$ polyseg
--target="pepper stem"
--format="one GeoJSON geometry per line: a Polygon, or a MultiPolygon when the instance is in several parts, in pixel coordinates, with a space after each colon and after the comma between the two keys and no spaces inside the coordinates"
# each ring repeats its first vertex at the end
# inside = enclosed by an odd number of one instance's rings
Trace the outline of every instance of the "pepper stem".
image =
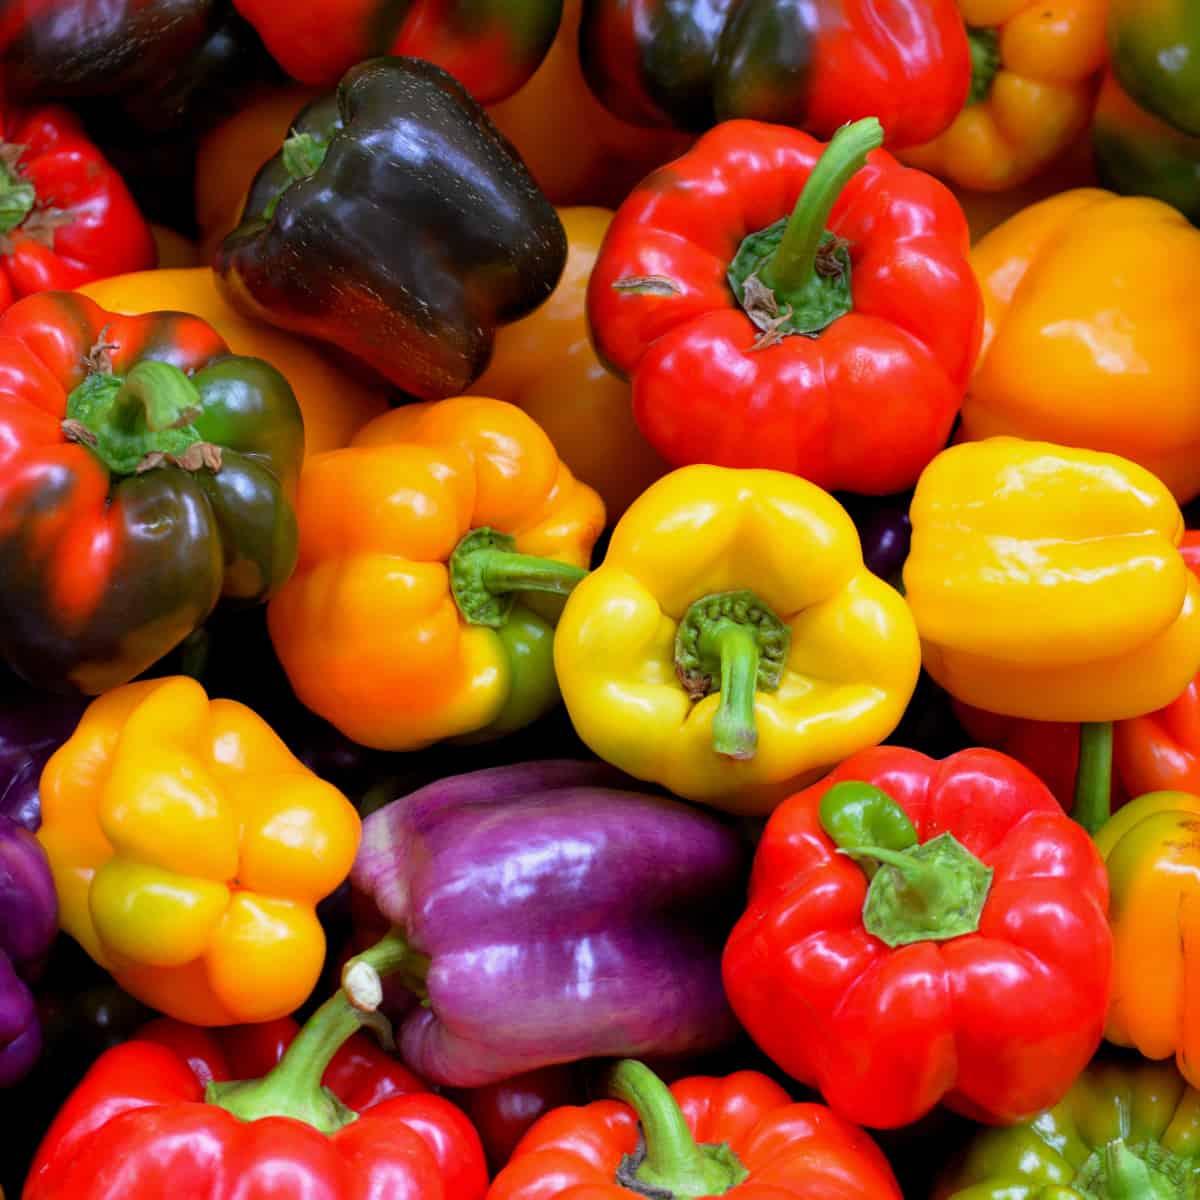
{"type": "Polygon", "coordinates": [[[538,592],[566,596],[587,574],[587,570],[570,564],[515,552],[516,538],[487,527],[479,527],[468,532],[460,541],[452,553],[448,564],[452,594],[463,618],[470,624],[499,628],[506,624],[519,592],[538,592]]]}
{"type": "Polygon", "coordinates": [[[201,466],[219,466],[219,456],[200,455],[194,464],[181,462],[193,446],[207,446],[191,423],[202,413],[202,400],[194,383],[179,367],[164,362],[144,360],[135,364],[125,377],[93,371],[68,396],[64,434],[86,445],[115,475],[131,475],[146,467],[149,456],[178,461],[195,469],[201,466]]]}
{"type": "Polygon", "coordinates": [[[710,594],[690,605],[677,630],[675,646],[676,675],[692,700],[699,700],[714,691],[714,681],[719,679],[720,702],[712,723],[712,742],[715,753],[738,760],[752,759],[757,749],[755,706],[757,692],[777,690],[790,644],[790,628],[751,591],[710,594]]]}
{"type": "Polygon", "coordinates": [[[779,245],[760,270],[763,283],[776,292],[785,294],[801,288],[816,272],[818,250],[826,233],[826,227],[833,205],[852,177],[864,166],[869,152],[883,145],[884,133],[878,118],[868,117],[844,126],[836,132],[819,159],[788,219],[779,245]]]}
{"type": "Polygon", "coordinates": [[[1104,1148],[1104,1164],[1102,1178],[1103,1196],[1109,1200],[1166,1200],[1179,1194],[1169,1181],[1156,1174],[1144,1160],[1128,1148],[1123,1139],[1118,1138],[1107,1143],[1104,1148]]]}
{"type": "Polygon", "coordinates": [[[969,107],[988,99],[995,79],[1001,65],[1000,40],[997,32],[990,28],[967,26],[966,30],[972,69],[970,88],[965,107],[969,107]]]}
{"type": "Polygon", "coordinates": [[[36,201],[36,190],[31,182],[18,173],[17,163],[24,148],[0,142],[0,235],[6,234],[21,224],[34,208],[36,201]]]}
{"type": "Polygon", "coordinates": [[[354,1121],[358,1115],[320,1083],[323,1075],[341,1046],[373,1016],[382,996],[381,976],[411,968],[414,959],[429,960],[414,954],[404,938],[391,933],[345,965],[342,987],[322,1005],[298,1033],[275,1067],[261,1079],[209,1083],[204,1101],[219,1106],[246,1122],[273,1116],[289,1117],[307,1123],[328,1136],[354,1121]]]}
{"type": "Polygon", "coordinates": [[[1080,744],[1072,816],[1088,833],[1094,835],[1111,816],[1111,799],[1113,728],[1111,722],[1088,722],[1080,725],[1080,744]]]}
{"type": "Polygon", "coordinates": [[[696,1200],[701,1197],[722,1195],[746,1179],[749,1173],[726,1144],[697,1144],[678,1104],[667,1086],[643,1064],[633,1060],[621,1060],[609,1074],[607,1090],[611,1096],[630,1105],[638,1117],[642,1133],[642,1142],[637,1153],[624,1159],[617,1171],[616,1182],[626,1189],[664,1200],[696,1200]]]}

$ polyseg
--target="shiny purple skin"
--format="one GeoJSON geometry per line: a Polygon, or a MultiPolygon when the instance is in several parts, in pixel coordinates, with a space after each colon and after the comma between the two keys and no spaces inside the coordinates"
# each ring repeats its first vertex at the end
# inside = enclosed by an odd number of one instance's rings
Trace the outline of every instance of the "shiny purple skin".
{"type": "Polygon", "coordinates": [[[43,848],[32,833],[8,818],[0,815],[0,1087],[12,1083],[27,1071],[40,1052],[41,1035],[34,1001],[22,978],[32,972],[49,949],[57,931],[58,907],[49,864],[43,848]]]}
{"type": "Polygon", "coordinates": [[[858,519],[864,562],[869,571],[888,581],[898,575],[909,553],[911,538],[911,525],[906,505],[896,503],[878,507],[858,519]]]}
{"type": "Polygon", "coordinates": [[[46,695],[23,689],[0,698],[0,814],[35,832],[40,825],[40,805],[38,786],[43,767],[53,753],[73,732],[87,704],[87,699],[46,695]]]}
{"type": "Polygon", "coordinates": [[[687,1055],[712,1049],[734,1036],[737,1027],[724,995],[720,974],[720,949],[744,887],[745,850],[737,834],[710,814],[673,800],[619,789],[622,778],[605,765],[561,761],[524,764],[453,777],[399,799],[367,817],[352,880],[431,962],[427,980],[429,1005],[409,1012],[396,1029],[401,1053],[410,1067],[436,1084],[464,1087],[484,1085],[537,1067],[597,1056],[687,1055]]]}

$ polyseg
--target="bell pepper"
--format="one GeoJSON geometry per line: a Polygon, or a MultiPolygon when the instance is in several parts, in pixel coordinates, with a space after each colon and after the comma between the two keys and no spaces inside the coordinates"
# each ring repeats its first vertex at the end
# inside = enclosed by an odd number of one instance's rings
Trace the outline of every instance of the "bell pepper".
{"type": "Polygon", "coordinates": [[[946,128],[965,104],[972,67],[963,24],[953,0],[905,0],[885,5],[862,0],[817,0],[805,3],[758,0],[713,4],[705,0],[649,0],[633,5],[624,0],[584,0],[580,45],[586,79],[598,98],[618,116],[636,124],[702,131],[722,121],[741,118],[795,126],[827,138],[845,123],[870,115],[878,116],[893,147],[926,142],[946,128]]]}
{"type": "Polygon", "coordinates": [[[338,346],[414,396],[433,400],[461,392],[486,368],[497,326],[528,314],[553,291],[565,263],[567,244],[561,224],[512,148],[460,86],[440,68],[416,59],[378,58],[352,67],[333,92],[300,110],[282,150],[262,166],[250,190],[241,224],[218,248],[214,265],[225,297],[249,315],[338,346]]]}
{"type": "Polygon", "coordinates": [[[639,1061],[623,1060],[612,1070],[607,1089],[615,1099],[553,1110],[533,1126],[488,1191],[488,1200],[568,1200],[575,1196],[596,1200],[627,1200],[632,1195],[660,1197],[714,1196],[745,1197],[819,1196],[824,1200],[898,1200],[902,1195],[885,1157],[868,1136],[821,1104],[794,1103],[778,1084],[756,1071],[740,1070],[724,1078],[697,1076],[679,1080],[668,1088],[639,1061]]]}
{"type": "Polygon", "coordinates": [[[1108,24],[1108,37],[1114,71],[1125,89],[1139,105],[1182,132],[1200,136],[1200,10],[1189,0],[1110,0],[1108,24]]]}
{"type": "Polygon", "coordinates": [[[28,982],[58,932],[58,906],[48,858],[33,834],[6,816],[0,814],[0,1088],[5,1088],[27,1073],[39,1055],[42,1042],[40,1023],[28,982]]]}
{"type": "Polygon", "coordinates": [[[912,549],[903,573],[907,599],[923,643],[925,669],[957,699],[995,713],[1047,721],[1106,721],[1136,716],[1159,708],[1179,694],[1200,667],[1200,584],[1177,549],[1184,533],[1181,512],[1164,485],[1146,470],[1117,456],[1006,437],[954,446],[940,454],[923,473],[911,503],[912,549]]]}
{"type": "Polygon", "coordinates": [[[540,188],[555,205],[600,205],[614,209],[646,174],[685,151],[694,138],[676,130],[639,128],[613,115],[592,94],[584,78],[580,57],[579,35],[582,0],[565,0],[558,32],[548,54],[531,78],[512,96],[488,107],[488,116],[512,142],[540,188]]]}
{"type": "MultiPolygon", "coordinates": [[[[337,1062],[364,1019],[359,1009],[370,1001],[349,979],[345,990],[334,994],[289,1043],[277,1065],[261,1078],[219,1079],[210,1071],[217,1054],[198,1056],[169,1032],[160,1042],[135,1039],[105,1053],[84,1077],[45,1135],[28,1178],[23,1200],[154,1200],[165,1195],[269,1200],[286,1195],[315,1200],[390,1200],[401,1197],[482,1200],[488,1182],[479,1138],[464,1115],[451,1102],[424,1092],[401,1094],[381,1073],[381,1055],[356,1053],[337,1062]]],[[[245,1041],[236,1030],[226,1038],[238,1047],[231,1065],[236,1071],[245,1041]]],[[[266,1046],[252,1044],[246,1058],[262,1057],[266,1046]]],[[[367,954],[359,964],[378,980],[367,954]]]]}
{"type": "Polygon", "coordinates": [[[114,689],[90,704],[73,736],[49,759],[41,780],[42,824],[38,836],[50,859],[61,908],[61,926],[130,993],[165,1014],[203,1026],[265,1021],[290,1013],[309,996],[323,964],[325,939],[313,908],[346,879],[358,844],[360,820],[345,796],[307,770],[253,711],[232,700],[211,700],[196,681],[178,675],[114,689]]]}
{"type": "Polygon", "coordinates": [[[86,136],[78,119],[64,107],[53,105],[24,110],[0,110],[0,312],[20,297],[53,289],[68,290],[97,278],[154,267],[157,251],[149,228],[122,179],[86,136]]]}
{"type": "Polygon", "coordinates": [[[983,348],[963,406],[960,439],[974,441],[1004,434],[1119,454],[1157,474],[1182,504],[1200,491],[1200,318],[1192,303],[1194,281],[1200,271],[1200,233],[1178,212],[1156,200],[1119,197],[1098,189],[1077,189],[1029,207],[979,240],[971,255],[983,291],[986,314],[983,348]]]}
{"type": "Polygon", "coordinates": [[[449,72],[479,103],[497,102],[517,90],[537,68],[554,39],[562,11],[562,0],[379,0],[295,0],[282,6],[278,0],[233,0],[238,10],[253,24],[276,59],[297,81],[312,85],[333,85],[350,66],[379,55],[408,56],[426,60],[449,72]]]}
{"type": "Polygon", "coordinates": [[[940,1180],[934,1200],[1087,1200],[1097,1197],[1125,1200],[1193,1195],[1200,1175],[1196,1130],[1200,1117],[1200,1098],[1170,1065],[1127,1060],[1096,1062],[1082,1074],[1059,1104],[1012,1128],[981,1130],[940,1180]]]}
{"type": "Polygon", "coordinates": [[[262,358],[279,368],[293,389],[303,417],[305,452],[313,454],[345,446],[357,430],[388,408],[385,389],[368,385],[334,366],[304,340],[248,318],[229,305],[220,295],[212,270],[206,267],[140,272],[86,284],[80,291],[110,312],[135,316],[160,310],[176,310],[195,315],[212,326],[234,354],[262,358]]]}
{"type": "Polygon", "coordinates": [[[1094,114],[1091,135],[1098,167],[1099,180],[1104,187],[1121,194],[1153,197],[1176,208],[1194,224],[1200,224],[1200,136],[1183,132],[1136,104],[1125,91],[1111,70],[1105,76],[1094,114]]]}
{"type": "Polygon", "coordinates": [[[1108,886],[1102,861],[1085,832],[1065,815],[1045,786],[1021,764],[991,750],[969,749],[939,761],[900,747],[877,747],[852,756],[819,783],[789,798],[772,814],[756,853],[747,908],[727,942],[722,968],[731,1005],[748,1032],[773,1061],[798,1080],[818,1087],[836,1112],[866,1125],[889,1128],[915,1121],[940,1102],[979,1121],[1010,1124],[1060,1100],[1099,1045],[1108,1001],[1113,942],[1106,918],[1108,886]]]}
{"type": "Polygon", "coordinates": [[[348,449],[310,457],[301,476],[297,504],[301,537],[299,566],[267,610],[271,639],[292,686],[302,702],[354,740],[376,749],[411,750],[463,734],[493,736],[523,727],[556,703],[550,610],[532,611],[522,597],[531,592],[565,595],[585,573],[593,543],[604,526],[603,504],[558,459],[548,437],[517,407],[484,397],[458,397],[395,409],[363,427],[348,449]]]}
{"type": "Polygon", "coordinates": [[[983,318],[978,288],[967,261],[968,233],[961,211],[944,185],[879,151],[879,122],[864,120],[838,132],[827,148],[798,131],[752,122],[728,121],[700,139],[692,150],[644,181],[618,209],[589,284],[589,317],[598,352],[611,368],[632,380],[635,417],[650,443],[674,466],[703,462],[732,467],[763,467],[797,473],[827,489],[884,495],[907,489],[949,436],[974,362],[983,318]]]}
{"type": "Polygon", "coordinates": [[[900,595],[865,568],[854,523],[834,499],[807,481],[779,473],[698,466],[677,470],[652,486],[630,507],[615,528],[603,564],[572,592],[559,623],[553,650],[559,685],[576,733],[595,753],[634,777],[663,784],[677,795],[735,811],[760,814],[852,752],[886,738],[901,718],[919,675],[919,650],[912,619],[900,595]]]}
{"type": "Polygon", "coordinates": [[[492,362],[474,386],[478,393],[515,404],[531,415],[550,437],[558,453],[575,476],[601,494],[610,521],[617,519],[647,486],[670,469],[643,438],[634,420],[629,385],[603,368],[590,342],[586,314],[587,284],[613,213],[599,208],[570,208],[558,210],[569,243],[565,270],[550,298],[532,314],[498,331],[492,362]]]}
{"type": "Polygon", "coordinates": [[[971,48],[972,78],[966,105],[944,132],[928,143],[903,151],[902,160],[967,188],[986,191],[1002,191],[1022,185],[1060,158],[1086,129],[1094,102],[1096,77],[1108,57],[1104,30],[1109,0],[958,0],[971,48]]]}
{"type": "Polygon", "coordinates": [[[1112,815],[1095,835],[1095,843],[1106,861],[1112,894],[1111,920],[1114,940],[1114,971],[1112,999],[1104,1036],[1116,1044],[1136,1047],[1145,1058],[1162,1059],[1174,1054],[1180,1071],[1193,1086],[1200,1082],[1200,1024],[1196,1017],[1200,922],[1200,853],[1194,835],[1200,813],[1200,797],[1181,791],[1159,791],[1140,796],[1112,815]]]}
{"type": "Polygon", "coordinates": [[[743,887],[745,856],[738,834],[715,817],[673,800],[632,792],[628,781],[601,763],[561,761],[528,763],[452,777],[400,798],[366,817],[351,882],[395,928],[389,940],[408,956],[400,978],[423,1002],[403,1014],[396,1037],[404,1062],[433,1083],[463,1087],[481,1086],[533,1068],[591,1057],[630,1054],[685,1055],[730,1042],[737,1029],[720,983],[720,946],[728,926],[723,915],[743,887]]]}
{"type": "Polygon", "coordinates": [[[288,577],[295,562],[297,537],[291,496],[303,451],[302,417],[286,379],[265,360],[232,356],[214,330],[199,318],[169,311],[128,318],[106,312],[88,298],[64,291],[30,295],[0,315],[0,367],[6,386],[0,401],[0,571],[7,583],[0,598],[0,652],[18,674],[39,686],[95,694],[128,681],[158,660],[202,623],[220,598],[260,603],[288,577]]]}
{"type": "Polygon", "coordinates": [[[23,99],[84,98],[129,94],[153,86],[182,67],[199,50],[210,31],[215,0],[105,0],[100,6],[89,0],[9,0],[4,6],[0,64],[6,95],[23,99]]]}
{"type": "Polygon", "coordinates": [[[276,153],[289,134],[294,116],[307,104],[322,95],[319,89],[293,85],[269,90],[241,108],[209,132],[197,147],[194,187],[194,206],[201,244],[201,262],[210,263],[219,244],[238,224],[250,186],[262,165],[276,153]]]}
{"type": "Polygon", "coordinates": [[[19,684],[7,689],[0,704],[0,815],[35,833],[42,821],[38,785],[43,768],[50,757],[74,731],[87,703],[83,698],[40,693],[19,684]]]}

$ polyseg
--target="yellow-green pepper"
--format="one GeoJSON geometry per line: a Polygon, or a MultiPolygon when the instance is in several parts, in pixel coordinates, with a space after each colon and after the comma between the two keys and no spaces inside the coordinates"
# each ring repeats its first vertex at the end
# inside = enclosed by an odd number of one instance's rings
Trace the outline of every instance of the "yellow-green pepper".
{"type": "Polygon", "coordinates": [[[566,604],[555,638],[555,664],[564,701],[578,734],[596,753],[636,778],[658,782],[684,797],[739,812],[761,813],[853,752],[883,740],[899,722],[919,674],[919,647],[912,619],[900,595],[865,569],[857,533],[847,512],[823,490],[798,477],[768,470],[739,470],[700,465],[673,471],[642,494],[616,525],[604,563],[577,587],[566,604]]]}

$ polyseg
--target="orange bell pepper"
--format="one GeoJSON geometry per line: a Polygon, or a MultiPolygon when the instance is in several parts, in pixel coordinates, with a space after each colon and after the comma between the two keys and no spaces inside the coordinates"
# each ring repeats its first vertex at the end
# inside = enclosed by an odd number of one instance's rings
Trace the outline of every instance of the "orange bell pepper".
{"type": "Polygon", "coordinates": [[[202,262],[211,264],[216,245],[239,223],[247,191],[259,169],[278,152],[289,131],[293,119],[302,107],[321,93],[321,89],[295,85],[266,92],[209,132],[200,143],[197,154],[194,190],[196,219],[201,233],[200,250],[202,262]]]}
{"type": "Polygon", "coordinates": [[[960,185],[980,191],[1001,191],[1022,185],[1058,159],[1086,129],[1096,94],[1097,75],[1107,58],[1105,31],[1108,0],[958,0],[971,44],[973,75],[969,102],[948,129],[931,142],[898,153],[903,161],[960,185]]]}
{"type": "Polygon", "coordinates": [[[552,296],[531,315],[499,330],[491,365],[473,387],[480,394],[514,403],[529,413],[548,434],[560,456],[578,478],[601,493],[610,521],[619,517],[646,488],[670,469],[643,437],[633,416],[631,386],[603,368],[590,341],[586,311],[587,283],[613,213],[606,209],[582,207],[558,210],[569,244],[567,265],[552,296]]]}
{"type": "Polygon", "coordinates": [[[108,311],[133,315],[154,311],[180,311],[194,314],[210,324],[235,354],[264,358],[284,374],[294,391],[304,419],[306,453],[311,454],[345,446],[358,429],[388,408],[384,387],[371,387],[346,374],[296,336],[249,319],[228,305],[216,289],[212,271],[206,267],[139,272],[103,280],[78,289],[108,311]]]}
{"type": "Polygon", "coordinates": [[[567,593],[582,577],[605,518],[601,499],[560,462],[548,437],[523,411],[499,400],[467,396],[397,408],[363,427],[349,448],[311,457],[302,471],[296,508],[300,532],[299,566],[267,611],[275,651],[301,701],[361,745],[388,750],[416,749],[445,738],[497,736],[533,721],[557,701],[551,622],[534,611],[526,592],[567,593]]]}
{"type": "Polygon", "coordinates": [[[578,48],[582,0],[566,0],[559,32],[546,58],[525,86],[508,99],[487,109],[490,117],[516,147],[542,191],[555,205],[601,205],[616,208],[639,180],[660,165],[680,155],[694,140],[694,136],[667,130],[649,130],[628,124],[614,116],[593,97],[584,79],[578,48]]]}
{"type": "Polygon", "coordinates": [[[123,685],[91,703],[73,735],[52,755],[41,777],[42,827],[37,835],[49,859],[59,900],[61,925],[127,992],[171,1017],[203,1026],[267,1021],[289,1014],[307,999],[322,969],[326,941],[314,906],[344,882],[361,837],[359,817],[345,796],[301,764],[264,721],[242,703],[209,697],[194,679],[179,676],[123,685]]]}
{"type": "Polygon", "coordinates": [[[983,346],[962,408],[961,441],[979,441],[999,434],[1118,454],[1152,471],[1182,504],[1200,493],[1200,312],[1194,298],[1200,274],[1200,233],[1176,210],[1155,199],[1118,196],[1099,189],[1078,189],[1058,195],[1022,211],[984,237],[972,250],[971,260],[983,292],[985,311],[983,346]]]}

